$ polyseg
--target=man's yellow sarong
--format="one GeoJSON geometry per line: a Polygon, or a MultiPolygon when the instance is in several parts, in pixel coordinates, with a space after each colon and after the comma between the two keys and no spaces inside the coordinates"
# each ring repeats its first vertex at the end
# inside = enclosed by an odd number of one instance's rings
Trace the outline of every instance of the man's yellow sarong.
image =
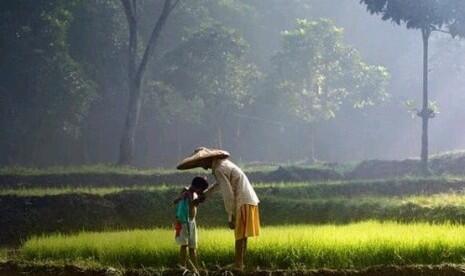
{"type": "Polygon", "coordinates": [[[258,236],[260,231],[260,226],[259,211],[258,206],[245,204],[240,207],[236,216],[235,227],[235,236],[236,240],[242,239],[250,237],[258,236]]]}

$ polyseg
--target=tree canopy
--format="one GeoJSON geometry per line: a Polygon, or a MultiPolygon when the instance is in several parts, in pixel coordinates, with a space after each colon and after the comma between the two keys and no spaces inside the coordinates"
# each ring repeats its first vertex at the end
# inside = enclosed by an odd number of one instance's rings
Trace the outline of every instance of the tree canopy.
{"type": "Polygon", "coordinates": [[[281,102],[289,104],[287,108],[300,118],[308,122],[313,122],[333,118],[343,104],[349,104],[356,109],[370,106],[383,101],[387,99],[386,86],[390,75],[383,66],[370,65],[364,62],[357,50],[343,43],[343,30],[335,26],[333,22],[326,20],[311,21],[298,19],[295,29],[282,32],[282,49],[273,58],[275,71],[273,75],[277,90],[281,95],[281,102]]]}
{"type": "Polygon", "coordinates": [[[372,13],[382,13],[382,20],[391,20],[398,24],[405,23],[407,28],[421,29],[427,27],[441,27],[448,22],[448,15],[443,12],[444,0],[424,0],[420,1],[414,0],[361,0],[362,3],[366,4],[368,10],[372,13]]]}
{"type": "MultiPolygon", "coordinates": [[[[245,59],[248,46],[242,37],[236,32],[223,26],[215,25],[194,33],[176,48],[165,55],[161,63],[165,65],[161,73],[161,79],[186,99],[195,101],[199,106],[192,106],[192,110],[187,111],[192,113],[201,110],[200,119],[212,123],[220,132],[226,118],[253,101],[252,86],[260,77],[260,73],[254,64],[248,63],[245,59]]],[[[221,144],[221,137],[217,137],[217,143],[221,144]]],[[[189,114],[183,115],[190,118],[189,114]]]]}

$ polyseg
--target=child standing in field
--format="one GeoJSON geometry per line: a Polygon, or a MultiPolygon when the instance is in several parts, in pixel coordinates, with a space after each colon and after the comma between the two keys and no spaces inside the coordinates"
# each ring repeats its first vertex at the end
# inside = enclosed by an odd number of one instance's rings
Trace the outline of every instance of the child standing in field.
{"type": "Polygon", "coordinates": [[[190,263],[196,270],[197,264],[197,255],[196,251],[198,238],[197,233],[197,228],[195,219],[197,212],[197,206],[205,200],[204,192],[208,187],[208,183],[206,179],[202,177],[194,177],[190,186],[184,189],[180,196],[173,201],[176,205],[175,239],[178,245],[180,245],[180,261],[182,266],[187,267],[188,261],[187,254],[187,250],[189,250],[190,263]]]}

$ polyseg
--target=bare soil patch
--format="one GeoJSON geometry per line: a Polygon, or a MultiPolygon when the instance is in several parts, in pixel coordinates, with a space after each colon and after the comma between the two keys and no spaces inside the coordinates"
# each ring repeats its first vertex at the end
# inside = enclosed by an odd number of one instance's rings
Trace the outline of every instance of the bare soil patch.
{"type": "MultiPolygon", "coordinates": [[[[420,265],[398,266],[377,266],[359,270],[336,270],[328,269],[306,270],[259,270],[242,272],[219,269],[215,269],[207,271],[201,271],[199,275],[241,275],[272,276],[300,275],[311,276],[317,275],[322,276],[401,276],[405,275],[412,276],[418,275],[425,276],[446,276],[465,275],[465,266],[461,265],[446,265],[420,265]]],[[[107,268],[85,268],[73,265],[63,265],[43,264],[25,263],[10,261],[5,262],[0,262],[0,275],[9,275],[13,276],[26,275],[40,276],[44,275],[77,276],[117,276],[115,275],[128,276],[169,275],[191,275],[193,274],[176,269],[164,269],[164,270],[149,268],[142,269],[122,270],[109,267],[107,268]]]]}

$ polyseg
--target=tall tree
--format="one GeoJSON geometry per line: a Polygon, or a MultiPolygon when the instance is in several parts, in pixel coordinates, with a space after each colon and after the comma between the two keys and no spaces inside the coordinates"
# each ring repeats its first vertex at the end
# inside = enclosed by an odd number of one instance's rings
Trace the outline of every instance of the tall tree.
{"type": "Polygon", "coordinates": [[[127,37],[126,18],[120,2],[112,0],[93,0],[81,2],[72,13],[74,20],[70,26],[68,42],[70,54],[82,66],[86,73],[96,84],[96,96],[90,107],[88,115],[82,126],[82,135],[75,145],[82,161],[87,163],[96,162],[115,162],[119,153],[117,149],[120,141],[119,134],[124,124],[125,114],[120,111],[127,105],[127,98],[121,96],[127,94],[126,83],[127,69],[126,62],[127,58],[126,49],[127,37]]]}
{"type": "MultiPolygon", "coordinates": [[[[278,94],[278,102],[285,104],[283,110],[289,110],[293,115],[307,123],[311,129],[310,133],[312,137],[315,130],[313,126],[316,122],[333,118],[342,105],[349,104],[353,107],[360,108],[373,105],[386,99],[387,95],[385,91],[389,77],[387,70],[383,67],[366,64],[362,60],[358,51],[344,44],[342,29],[337,28],[332,21],[323,19],[316,21],[298,19],[296,29],[284,32],[282,49],[273,57],[274,71],[271,76],[271,80],[275,85],[275,90],[278,94]]],[[[309,144],[313,147],[313,138],[309,144]]],[[[314,156],[313,149],[311,149],[312,158],[314,156]]]]}
{"type": "Polygon", "coordinates": [[[161,33],[170,14],[181,0],[164,0],[161,12],[152,31],[149,39],[146,45],[140,61],[138,61],[139,33],[138,0],[121,0],[127,20],[129,32],[128,55],[128,78],[129,100],[127,113],[120,144],[120,151],[118,164],[123,165],[127,165],[133,162],[134,156],[135,136],[140,114],[142,99],[142,91],[141,87],[144,74],[146,70],[149,59],[152,55],[157,44],[158,44],[161,33]]]}
{"type": "Polygon", "coordinates": [[[59,163],[70,164],[75,156],[70,151],[81,135],[81,127],[86,118],[89,107],[95,97],[95,83],[89,78],[81,64],[70,54],[69,39],[69,29],[74,20],[73,11],[83,2],[79,0],[40,1],[8,0],[0,2],[0,123],[2,129],[0,136],[2,154],[0,161],[9,164],[36,164],[47,165],[59,163]]]}
{"type": "Polygon", "coordinates": [[[172,51],[167,53],[163,60],[166,69],[162,72],[162,79],[184,97],[198,103],[196,109],[201,110],[201,117],[203,121],[208,122],[215,128],[216,136],[216,146],[223,147],[223,130],[227,121],[253,99],[251,92],[254,82],[260,78],[260,73],[256,66],[246,61],[245,56],[248,45],[237,32],[219,25],[215,25],[193,33],[187,40],[172,51]]]}
{"type": "Polygon", "coordinates": [[[453,24],[456,21],[458,26],[459,20],[456,20],[460,13],[459,10],[463,11],[463,0],[424,0],[420,1],[416,0],[361,0],[360,2],[366,5],[369,12],[373,14],[382,14],[382,20],[390,20],[398,25],[405,24],[408,29],[413,29],[420,30],[423,44],[423,75],[422,108],[416,113],[422,120],[421,158],[421,169],[424,174],[428,174],[428,126],[429,120],[435,116],[434,110],[430,107],[428,91],[428,56],[429,40],[432,32],[435,31],[445,32],[444,28],[448,26],[452,26],[452,30],[456,30],[453,24]]]}

